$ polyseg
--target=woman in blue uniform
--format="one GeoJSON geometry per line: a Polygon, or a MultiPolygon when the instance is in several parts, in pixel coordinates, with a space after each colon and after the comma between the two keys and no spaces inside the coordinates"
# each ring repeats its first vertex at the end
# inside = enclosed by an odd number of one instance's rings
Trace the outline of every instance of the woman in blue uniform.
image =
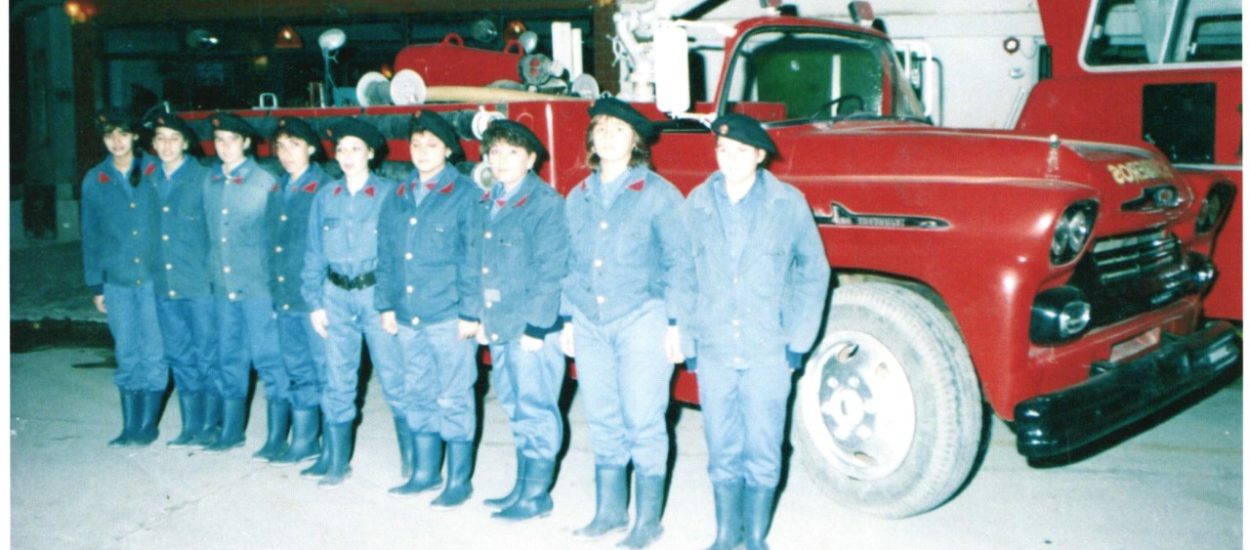
{"type": "Polygon", "coordinates": [[[113,379],[119,390],[123,421],[122,434],[109,442],[109,446],[140,446],[149,444],[158,436],[158,415],[168,382],[168,367],[164,361],[153,277],[157,255],[149,233],[157,230],[157,198],[153,189],[141,185],[141,153],[136,145],[139,139],[139,121],[121,110],[100,113],[96,122],[110,156],[86,172],[82,183],[81,220],[85,283],[91,289],[95,308],[105,316],[115,342],[116,372],[113,379]]]}
{"type": "Polygon", "coordinates": [[[546,150],[527,127],[510,120],[498,120],[489,125],[481,140],[496,184],[479,201],[479,229],[477,241],[483,299],[478,342],[489,345],[493,366],[490,382],[509,420],[517,451],[518,471],[515,487],[506,497],[487,500],[486,505],[499,508],[492,516],[513,521],[548,515],[553,507],[549,492],[554,472],[556,455],[563,442],[562,417],[557,403],[565,372],[565,362],[559,347],[560,283],[566,271],[568,240],[562,197],[532,170],[546,150]]]}
{"type": "Polygon", "coordinates": [[[431,505],[450,508],[462,504],[471,495],[472,446],[476,428],[474,384],[476,380],[476,336],[481,297],[479,268],[467,251],[478,230],[476,223],[478,188],[451,163],[463,154],[454,129],[438,113],[423,111],[410,123],[410,151],[415,170],[385,201],[379,222],[379,270],[375,303],[386,331],[399,336],[405,383],[410,405],[405,416],[394,418],[405,465],[411,464],[408,481],[390,491],[396,495],[413,495],[438,486],[444,447],[447,455],[447,485],[431,505]]]}
{"type": "Polygon", "coordinates": [[[151,116],[145,124],[153,130],[152,146],[157,158],[146,162],[144,172],[145,186],[155,190],[160,206],[158,230],[150,233],[158,252],[155,276],[158,318],[161,326],[165,357],[172,371],[179,402],[182,425],[181,433],[167,444],[173,448],[203,443],[197,439],[204,432],[206,420],[206,396],[212,383],[210,376],[217,362],[218,354],[209,268],[205,260],[209,253],[209,239],[204,210],[203,183],[209,170],[198,162],[199,138],[187,123],[175,114],[161,112],[151,116]]]}
{"type": "MultiPolygon", "coordinates": [[[[291,407],[290,411],[291,435],[290,445],[283,453],[278,445],[264,456],[273,464],[291,464],[320,455],[320,401],[325,378],[325,357],[324,342],[313,329],[309,317],[309,309],[300,292],[302,268],[304,264],[311,204],[319,189],[330,180],[318,162],[325,159],[320,136],[308,122],[297,118],[285,117],[280,119],[272,141],[284,173],[278,182],[281,194],[277,204],[278,213],[275,228],[273,253],[270,257],[271,267],[270,289],[277,315],[278,332],[286,374],[290,382],[291,407]]],[[[282,432],[280,427],[270,430],[271,435],[282,432]]]]}
{"type": "Polygon", "coordinates": [[[682,361],[680,325],[687,318],[693,296],[693,265],[690,258],[688,238],[679,212],[683,197],[674,186],[649,169],[649,140],[654,132],[651,122],[629,105],[611,97],[594,102],[587,134],[588,163],[594,172],[570,192],[566,200],[570,245],[569,273],[562,284],[567,313],[561,343],[571,357],[576,350],[578,386],[595,455],[596,512],[592,522],[574,533],[580,536],[593,537],[624,529],[628,522],[626,502],[626,466],[634,464],[635,524],[621,546],[636,548],[646,547],[663,532],[660,523],[669,447],[665,416],[674,364],[682,361]]]}
{"type": "MultiPolygon", "coordinates": [[[[278,334],[269,287],[269,255],[278,189],[275,178],[257,164],[249,154],[255,132],[252,126],[238,116],[223,113],[210,116],[216,154],[220,162],[212,168],[205,187],[204,198],[211,247],[210,258],[215,307],[218,323],[219,363],[215,391],[208,396],[210,411],[221,403],[221,429],[204,448],[207,453],[218,453],[242,446],[244,442],[245,402],[249,384],[249,365],[253,365],[264,384],[270,419],[289,409],[289,386],[278,345],[278,334]]],[[[267,441],[286,441],[286,427],[280,427],[281,433],[271,433],[276,424],[270,421],[271,432],[267,441]]]]}
{"type": "Polygon", "coordinates": [[[712,549],[732,549],[743,545],[752,550],[764,548],[780,471],[782,438],[793,371],[816,338],[828,290],[830,270],[809,206],[801,193],[762,167],[770,155],[776,155],[775,145],[758,121],[741,114],[726,114],[713,122],[718,170],[690,193],[686,203],[687,226],[691,233],[697,282],[696,307],[690,327],[694,339],[699,393],[709,454],[709,475],[713,484],[718,529],[712,549]]]}
{"type": "Polygon", "coordinates": [[[373,366],[379,377],[384,395],[395,417],[404,411],[403,375],[397,339],[383,330],[379,313],[374,305],[377,259],[378,220],[385,197],[395,191],[396,184],[371,172],[371,163],[380,161],[384,138],[374,127],[357,119],[346,119],[332,126],[327,133],[335,144],[335,158],[343,171],[343,178],[323,187],[314,199],[309,216],[307,245],[302,276],[302,294],[309,307],[312,326],[326,341],[326,379],[321,402],[323,418],[323,470],[316,468],[307,473],[322,476],[319,485],[338,486],[350,473],[349,460],[352,443],[352,425],[357,413],[355,405],[362,337],[366,338],[373,366]]]}

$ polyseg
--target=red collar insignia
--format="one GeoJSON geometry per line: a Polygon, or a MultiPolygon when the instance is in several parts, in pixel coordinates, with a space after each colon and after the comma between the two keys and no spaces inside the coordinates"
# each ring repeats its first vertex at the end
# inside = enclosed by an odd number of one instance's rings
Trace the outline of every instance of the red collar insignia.
{"type": "Polygon", "coordinates": [[[230,178],[231,183],[238,185],[241,185],[243,182],[243,177],[241,176],[234,176],[230,178]]]}
{"type": "Polygon", "coordinates": [[[629,189],[635,191],[642,191],[644,187],[645,180],[641,179],[633,183],[628,186],[629,189]]]}
{"type": "Polygon", "coordinates": [[[318,185],[318,181],[313,181],[303,186],[302,190],[307,193],[315,193],[317,189],[318,185]]]}
{"type": "Polygon", "coordinates": [[[342,191],[342,186],[337,186],[334,191],[332,195],[337,196],[341,195],[342,191]]]}
{"type": "Polygon", "coordinates": [[[148,164],[144,172],[144,175],[149,176],[150,176],[155,172],[156,166],[153,162],[152,164],[148,164]]]}
{"type": "Polygon", "coordinates": [[[480,196],[479,202],[485,202],[489,200],[490,199],[491,191],[487,191],[480,196]]]}
{"type": "Polygon", "coordinates": [[[98,182],[101,184],[107,184],[110,180],[109,176],[105,172],[101,171],[98,175],[98,182]]]}
{"type": "Polygon", "coordinates": [[[364,190],[365,194],[371,198],[375,196],[375,187],[372,185],[368,185],[364,190]]]}
{"type": "Polygon", "coordinates": [[[406,196],[405,195],[405,191],[408,186],[406,185],[400,184],[402,185],[397,186],[396,195],[400,197],[406,196]]]}
{"type": "Polygon", "coordinates": [[[528,196],[524,197],[523,197],[513,205],[514,208],[518,208],[522,206],[527,202],[528,196]]]}
{"type": "Polygon", "coordinates": [[[271,188],[271,193],[275,193],[279,191],[281,189],[281,185],[275,182],[271,188]]]}
{"type": "Polygon", "coordinates": [[[442,194],[450,194],[454,187],[454,183],[448,183],[447,185],[442,188],[439,192],[442,194]]]}

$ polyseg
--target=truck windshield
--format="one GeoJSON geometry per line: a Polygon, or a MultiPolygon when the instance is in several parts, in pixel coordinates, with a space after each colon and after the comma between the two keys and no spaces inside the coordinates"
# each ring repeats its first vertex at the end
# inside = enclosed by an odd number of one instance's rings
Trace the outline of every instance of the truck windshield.
{"type": "Polygon", "coordinates": [[[744,113],[765,122],[809,120],[839,120],[873,118],[889,118],[924,120],[923,108],[902,71],[888,42],[869,36],[851,36],[827,30],[765,28],[753,32],[744,38],[733,55],[724,94],[724,110],[744,113]]]}
{"type": "Polygon", "coordinates": [[[1097,2],[1086,35],[1085,62],[1092,66],[1134,65],[1168,63],[1226,62],[1241,60],[1241,0],[1103,0],[1097,2]]]}

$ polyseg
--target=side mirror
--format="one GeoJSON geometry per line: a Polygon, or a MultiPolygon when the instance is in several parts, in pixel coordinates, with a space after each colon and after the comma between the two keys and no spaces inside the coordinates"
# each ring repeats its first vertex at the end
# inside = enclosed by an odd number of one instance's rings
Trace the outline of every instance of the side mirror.
{"type": "Polygon", "coordinates": [[[690,75],[688,59],[688,33],[683,27],[669,23],[659,24],[654,34],[652,49],[655,70],[656,104],[660,111],[666,113],[684,113],[690,109],[690,75]]]}

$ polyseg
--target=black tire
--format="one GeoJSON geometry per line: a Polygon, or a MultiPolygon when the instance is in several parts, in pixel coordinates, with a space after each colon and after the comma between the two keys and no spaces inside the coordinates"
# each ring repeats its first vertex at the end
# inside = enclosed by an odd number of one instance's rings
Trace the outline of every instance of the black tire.
{"type": "Polygon", "coordinates": [[[831,497],[853,508],[884,517],[899,518],[920,514],[940,506],[958,492],[971,475],[982,442],[983,406],[981,391],[963,340],[946,316],[921,295],[900,286],[872,282],[841,287],[833,291],[824,335],[797,385],[793,427],[796,451],[806,470],[831,497]]]}

